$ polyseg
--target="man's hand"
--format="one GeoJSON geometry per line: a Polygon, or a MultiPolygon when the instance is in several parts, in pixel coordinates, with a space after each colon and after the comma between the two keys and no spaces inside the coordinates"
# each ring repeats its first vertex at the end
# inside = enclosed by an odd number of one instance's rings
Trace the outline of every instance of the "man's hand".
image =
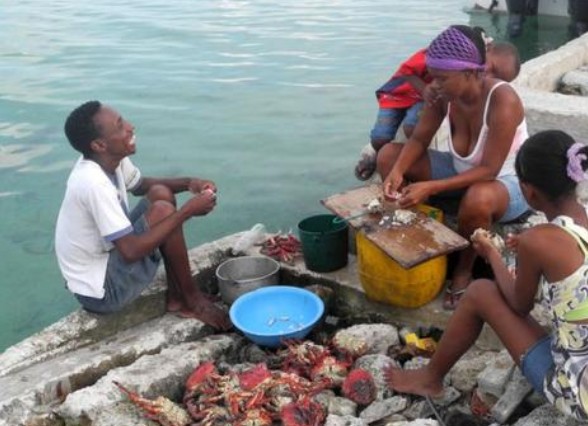
{"type": "Polygon", "coordinates": [[[209,189],[207,189],[191,198],[184,204],[183,208],[187,208],[191,215],[192,216],[202,216],[207,214],[213,210],[216,205],[216,193],[209,189]]]}
{"type": "Polygon", "coordinates": [[[191,179],[188,186],[188,190],[194,194],[198,194],[203,192],[208,189],[215,193],[217,192],[217,188],[214,182],[209,180],[201,179],[191,179]]]}

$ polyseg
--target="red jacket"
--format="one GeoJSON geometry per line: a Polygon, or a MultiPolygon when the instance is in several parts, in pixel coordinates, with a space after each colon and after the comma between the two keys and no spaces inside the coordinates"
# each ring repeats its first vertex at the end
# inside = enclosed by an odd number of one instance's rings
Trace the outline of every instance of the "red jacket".
{"type": "Polygon", "coordinates": [[[381,87],[376,92],[380,108],[407,108],[422,100],[421,94],[410,84],[403,78],[410,75],[419,77],[427,83],[431,83],[432,79],[428,74],[425,61],[425,57],[426,49],[421,49],[414,54],[405,61],[401,65],[390,79],[381,87]]]}

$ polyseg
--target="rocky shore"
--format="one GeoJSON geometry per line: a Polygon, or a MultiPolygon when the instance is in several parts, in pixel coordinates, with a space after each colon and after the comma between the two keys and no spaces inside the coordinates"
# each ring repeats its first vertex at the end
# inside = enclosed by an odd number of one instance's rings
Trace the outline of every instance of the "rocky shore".
{"type": "MultiPolygon", "coordinates": [[[[53,426],[112,426],[157,425],[143,417],[141,413],[112,382],[118,382],[148,398],[162,396],[181,402],[186,378],[201,362],[210,361],[224,365],[239,363],[254,364],[267,361],[273,354],[259,348],[237,333],[215,334],[211,328],[194,319],[181,319],[164,312],[164,278],[162,270],[155,282],[134,306],[114,316],[101,317],[78,311],[0,354],[0,425],[53,426]]],[[[281,283],[330,289],[331,296],[327,302],[328,316],[324,319],[333,327],[351,330],[368,339],[368,352],[356,360],[356,364],[372,372],[378,386],[378,398],[367,406],[360,406],[333,393],[322,396],[322,402],[328,411],[325,425],[464,425],[468,424],[533,425],[576,425],[574,421],[559,414],[539,396],[533,393],[490,330],[485,330],[474,348],[455,367],[449,374],[445,398],[434,401],[437,418],[430,404],[422,398],[391,393],[384,385],[380,372],[383,365],[399,362],[393,354],[405,345],[401,337],[407,328],[417,331],[444,327],[448,318],[438,299],[419,309],[403,309],[369,301],[365,296],[357,277],[355,257],[350,254],[348,267],[331,273],[319,274],[306,270],[302,262],[282,265],[281,283]]],[[[214,270],[226,258],[240,233],[191,249],[190,256],[195,280],[205,291],[216,292],[214,270]]],[[[410,368],[428,361],[425,357],[416,356],[404,363],[403,368],[410,368]]]]}

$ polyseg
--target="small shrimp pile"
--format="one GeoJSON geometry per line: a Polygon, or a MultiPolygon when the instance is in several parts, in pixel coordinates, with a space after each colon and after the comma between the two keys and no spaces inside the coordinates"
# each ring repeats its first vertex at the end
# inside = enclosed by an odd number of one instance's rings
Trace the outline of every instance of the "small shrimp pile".
{"type": "Polygon", "coordinates": [[[301,242],[290,232],[290,233],[284,235],[279,233],[271,236],[261,243],[260,253],[272,258],[275,260],[286,263],[293,264],[297,258],[299,258],[302,254],[301,242]]]}

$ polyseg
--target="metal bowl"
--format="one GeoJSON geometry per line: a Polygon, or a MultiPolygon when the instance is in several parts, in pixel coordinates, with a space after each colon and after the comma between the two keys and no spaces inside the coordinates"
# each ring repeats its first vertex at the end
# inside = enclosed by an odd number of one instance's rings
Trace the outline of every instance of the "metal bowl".
{"type": "Polygon", "coordinates": [[[279,284],[279,277],[280,263],[268,257],[260,256],[243,256],[229,259],[222,263],[217,267],[216,272],[220,294],[222,299],[226,304],[230,305],[240,296],[251,291],[259,288],[279,284]]]}

